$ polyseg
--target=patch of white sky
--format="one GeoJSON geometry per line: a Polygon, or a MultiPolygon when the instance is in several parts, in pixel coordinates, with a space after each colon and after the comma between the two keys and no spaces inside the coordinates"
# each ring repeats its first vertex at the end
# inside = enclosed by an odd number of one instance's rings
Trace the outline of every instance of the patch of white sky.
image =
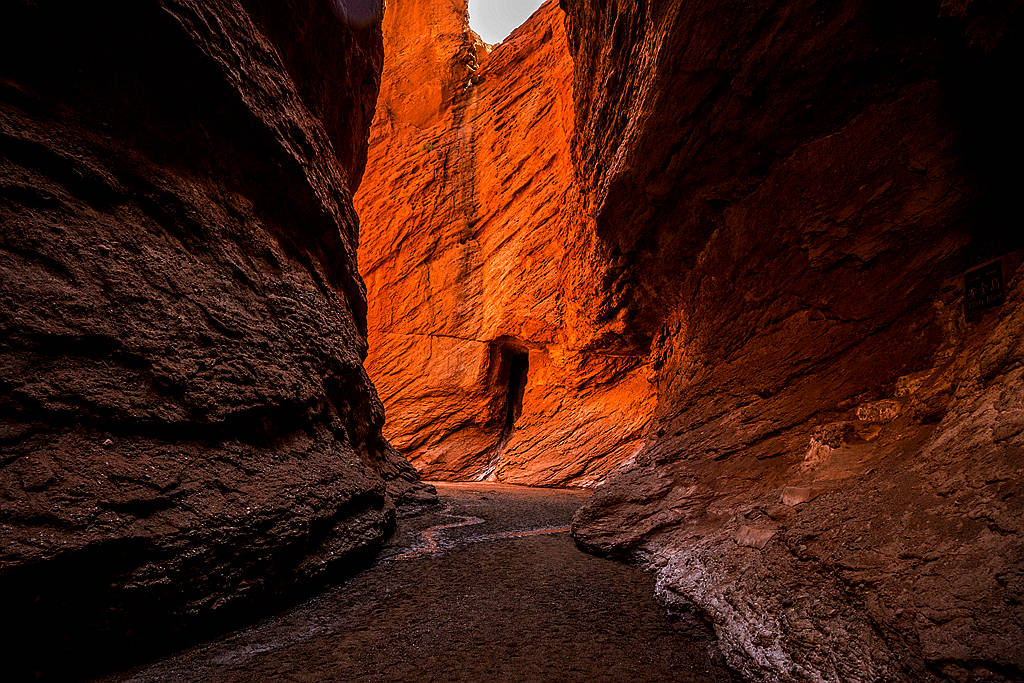
{"type": "Polygon", "coordinates": [[[542,5],[544,0],[469,0],[469,16],[470,26],[487,44],[496,44],[502,42],[510,33],[521,25],[542,5]]]}

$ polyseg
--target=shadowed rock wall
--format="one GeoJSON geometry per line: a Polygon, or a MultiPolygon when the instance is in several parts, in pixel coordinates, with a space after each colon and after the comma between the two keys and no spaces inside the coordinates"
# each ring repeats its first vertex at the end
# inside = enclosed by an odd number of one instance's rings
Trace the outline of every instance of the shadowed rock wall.
{"type": "Polygon", "coordinates": [[[713,624],[729,664],[748,677],[772,680],[1014,679],[1022,676],[1022,472],[1024,468],[1024,362],[1021,271],[1011,189],[1000,170],[1017,165],[1021,150],[1020,111],[1005,86],[1020,58],[1020,4],[914,2],[612,3],[562,0],[575,69],[576,132],[572,148],[586,213],[593,218],[607,263],[621,263],[623,316],[638,338],[651,338],[659,401],[641,451],[628,468],[616,473],[574,521],[575,538],[589,550],[639,557],[658,573],[658,594],[673,610],[698,613],[713,624]],[[966,315],[964,271],[1004,255],[1005,303],[966,315]]]}
{"type": "Polygon", "coordinates": [[[2,6],[0,245],[0,585],[7,623],[18,625],[13,668],[88,670],[89,661],[138,655],[156,638],[172,637],[185,626],[194,633],[254,603],[348,567],[391,529],[396,503],[427,498],[411,469],[380,436],[384,413],[365,372],[365,290],[354,265],[358,225],[349,190],[359,182],[382,56],[378,15],[355,24],[344,3],[177,0],[88,3],[15,1],[2,6]]]}

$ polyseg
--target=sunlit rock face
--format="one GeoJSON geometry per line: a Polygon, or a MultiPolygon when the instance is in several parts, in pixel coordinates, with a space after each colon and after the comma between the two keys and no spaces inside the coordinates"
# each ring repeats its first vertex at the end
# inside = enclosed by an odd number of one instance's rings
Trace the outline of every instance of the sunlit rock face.
{"type": "Polygon", "coordinates": [[[386,54],[380,99],[370,138],[366,178],[355,200],[362,222],[359,263],[368,288],[370,353],[366,365],[387,410],[386,436],[427,477],[447,479],[495,479],[514,483],[590,486],[633,453],[654,405],[644,342],[635,342],[614,315],[602,317],[596,307],[607,306],[604,262],[590,221],[580,214],[570,150],[574,116],[572,93],[573,65],[565,43],[564,14],[551,1],[493,51],[469,31],[465,1],[397,0],[389,2],[384,31],[386,54]]]}
{"type": "Polygon", "coordinates": [[[1020,3],[753,2],[749,3],[655,1],[632,3],[563,0],[575,70],[576,130],[572,145],[586,213],[593,216],[601,248],[622,265],[621,318],[641,336],[650,335],[659,401],[641,451],[628,468],[614,474],[574,522],[575,538],[588,549],[640,557],[658,572],[658,595],[675,610],[699,612],[713,624],[729,664],[747,677],[772,680],[1014,679],[1024,668],[1022,485],[1024,458],[1024,292],[1015,219],[1014,193],[1000,170],[1018,165],[1021,152],[1020,108],[1005,87],[1021,57],[1020,3]],[[969,269],[993,260],[988,281],[1003,279],[1006,301],[975,310],[981,291],[969,269]]]}
{"type": "Polygon", "coordinates": [[[82,676],[92,659],[140,655],[145,644],[186,627],[192,635],[226,615],[353,564],[353,559],[389,533],[397,503],[424,497],[413,471],[380,436],[383,410],[361,365],[365,350],[365,292],[354,263],[357,225],[350,192],[360,178],[382,56],[379,23],[345,23],[328,3],[188,0],[81,3],[13,0],[0,9],[4,74],[0,78],[0,218],[3,224],[0,259],[0,582],[6,619],[18,632],[5,651],[39,659],[5,661],[5,673],[67,667],[82,676]]]}

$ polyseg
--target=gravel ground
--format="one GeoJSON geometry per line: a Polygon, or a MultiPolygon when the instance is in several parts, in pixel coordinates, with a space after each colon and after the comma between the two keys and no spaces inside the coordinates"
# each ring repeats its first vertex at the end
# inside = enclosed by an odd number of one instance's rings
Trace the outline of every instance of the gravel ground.
{"type": "Polygon", "coordinates": [[[709,641],[684,635],[653,600],[652,578],[630,567],[579,552],[566,531],[574,511],[589,495],[583,492],[483,484],[437,484],[442,506],[430,513],[405,520],[374,566],[315,598],[263,622],[113,679],[124,681],[492,681],[664,681],[723,681],[729,676],[708,657],[709,641]]]}

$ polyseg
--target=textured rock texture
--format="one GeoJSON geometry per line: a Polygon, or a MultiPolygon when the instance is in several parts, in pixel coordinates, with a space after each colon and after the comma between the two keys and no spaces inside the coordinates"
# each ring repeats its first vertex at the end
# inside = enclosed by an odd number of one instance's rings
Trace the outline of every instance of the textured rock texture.
{"type": "Polygon", "coordinates": [[[95,4],[14,0],[0,10],[4,72],[0,76],[0,222],[0,587],[7,623],[17,628],[5,670],[87,669],[90,661],[138,655],[154,640],[205,627],[253,603],[348,567],[391,529],[396,503],[430,498],[411,469],[381,437],[382,408],[361,364],[365,351],[365,292],[355,266],[357,224],[349,190],[359,182],[382,56],[379,9],[374,3],[241,0],[139,0],[95,4]]]}
{"type": "Polygon", "coordinates": [[[572,63],[565,42],[564,17],[556,3],[549,2],[499,46],[487,47],[469,30],[465,1],[399,0],[389,3],[384,30],[386,60],[378,109],[371,131],[367,176],[355,200],[364,227],[358,256],[369,294],[369,371],[388,413],[385,435],[429,478],[486,479],[545,485],[591,486],[635,451],[654,404],[645,349],[622,344],[615,320],[601,320],[588,309],[606,303],[589,264],[598,246],[590,220],[580,220],[569,142],[573,130],[572,63]]]}
{"type": "Polygon", "coordinates": [[[1006,87],[1021,56],[1021,3],[940,2],[606,2],[562,0],[575,67],[576,130],[572,148],[585,212],[594,222],[602,262],[622,288],[594,312],[617,311],[641,347],[650,338],[659,401],[640,453],[602,488],[573,524],[577,542],[594,551],[639,557],[657,571],[659,597],[675,610],[698,613],[712,623],[729,664],[747,677],[772,680],[1020,679],[1024,674],[1024,562],[1022,478],[1024,466],[1024,284],[1012,252],[1023,245],[1005,169],[1016,167],[1021,154],[1020,105],[1006,87]],[[965,270],[1001,255],[1008,296],[1003,304],[965,315],[965,270]]]}

